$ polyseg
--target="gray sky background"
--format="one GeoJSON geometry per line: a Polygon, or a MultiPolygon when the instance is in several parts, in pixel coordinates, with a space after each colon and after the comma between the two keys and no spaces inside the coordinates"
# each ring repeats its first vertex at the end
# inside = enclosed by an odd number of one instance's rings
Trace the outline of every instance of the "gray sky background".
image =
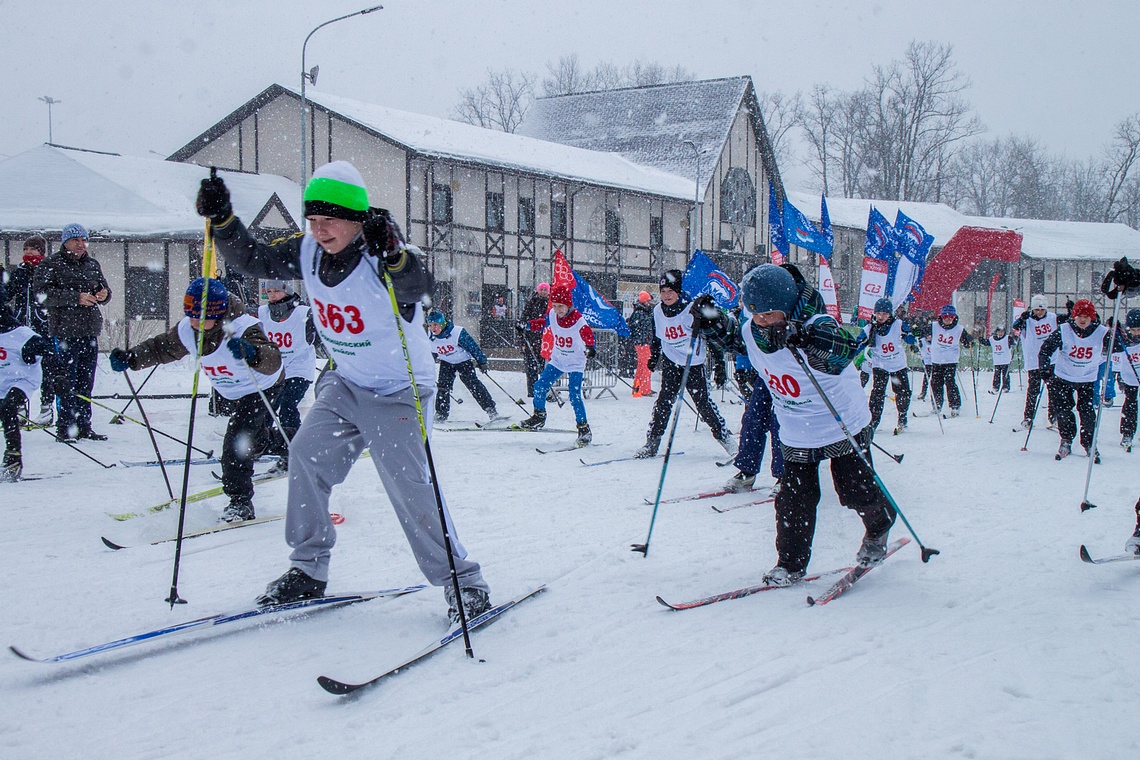
{"type": "MultiPolygon", "coordinates": [[[[401,109],[447,117],[460,89],[480,84],[488,68],[524,68],[543,75],[546,62],[576,52],[586,68],[606,59],[620,65],[639,59],[686,67],[701,79],[750,74],[759,90],[806,91],[819,82],[845,90],[858,88],[873,66],[898,58],[912,39],[954,44],[956,61],[974,85],[966,94],[991,135],[1019,134],[1039,138],[1051,152],[1078,158],[1092,156],[1110,139],[1114,123],[1140,109],[1140,3],[1135,0],[977,0],[852,2],[805,0],[760,1],[586,0],[558,3],[541,0],[388,0],[384,10],[325,27],[308,44],[308,65],[320,64],[319,90],[401,109]]],[[[47,95],[62,101],[53,110],[54,141],[61,144],[137,155],[170,154],[274,81],[298,88],[302,44],[307,33],[320,22],[374,4],[352,0],[193,0],[0,0],[1,103],[0,154],[13,155],[47,141],[47,106],[37,98],[47,95]]],[[[793,167],[781,167],[786,174],[804,176],[793,167]]]]}

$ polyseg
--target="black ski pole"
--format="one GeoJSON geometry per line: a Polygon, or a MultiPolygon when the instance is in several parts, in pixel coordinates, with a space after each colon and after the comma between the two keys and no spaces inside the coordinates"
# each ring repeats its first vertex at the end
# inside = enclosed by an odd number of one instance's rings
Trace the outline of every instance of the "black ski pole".
{"type": "Polygon", "coordinates": [[[897,455],[893,454],[884,448],[872,439],[872,445],[897,463],[902,463],[905,454],[897,455]]]}
{"type": "Polygon", "coordinates": [[[141,403],[137,396],[137,392],[129,376],[129,369],[123,373],[123,374],[129,388],[143,418],[147,431],[167,488],[169,497],[173,501],[174,495],[164,461],[152,428],[149,423],[149,420],[141,403]]]}
{"type": "Polygon", "coordinates": [[[888,490],[870,461],[867,455],[852,435],[843,420],[798,349],[792,346],[788,346],[797,362],[807,375],[812,384],[823,400],[837,422],[854,451],[871,473],[875,482],[884,496],[902,520],[921,550],[921,559],[925,564],[934,555],[940,554],[939,550],[924,546],[903,512],[888,490]]]}
{"type": "Polygon", "coordinates": [[[433,489],[444,545],[448,558],[450,577],[464,642],[467,657],[473,659],[474,655],[470,640],[470,634],[459,581],[454,559],[452,542],[430,445],[430,440],[411,357],[395,292],[395,286],[388,271],[381,262],[379,267],[383,283],[387,289],[408,372],[425,454],[433,489]]]}
{"type": "MultiPolygon", "coordinates": [[[[650,524],[646,539],[643,544],[631,544],[631,551],[640,552],[647,557],[651,538],[660,503],[675,434],[680,416],[680,406],[675,398],[671,411],[672,420],[661,471],[650,524]]],[[[694,328],[692,337],[690,341],[686,363],[682,371],[678,396],[683,397],[697,340],[701,334],[694,328]]]]}
{"type": "MultiPolygon", "coordinates": [[[[483,373],[485,377],[486,377],[509,398],[516,405],[520,407],[524,412],[528,411],[521,399],[516,399],[491,376],[489,369],[483,373]]],[[[459,398],[455,399],[459,402],[459,398]]]]}
{"type": "MultiPolygon", "coordinates": [[[[145,427],[161,436],[167,438],[176,443],[185,445],[186,441],[166,433],[156,428],[153,428],[146,423],[126,415],[120,415],[126,420],[145,427]]],[[[115,411],[111,407],[96,400],[77,393],[76,396],[92,404],[111,411],[115,411]]],[[[208,451],[195,447],[191,447],[197,452],[208,458],[213,457],[213,450],[208,451]]],[[[139,405],[141,412],[141,400],[135,402],[139,405]]]]}
{"type": "MultiPolygon", "coordinates": [[[[1108,381],[1107,374],[1100,386],[1100,391],[1093,400],[1097,407],[1091,446],[1088,453],[1089,459],[1086,476],[1084,495],[1080,507],[1082,513],[1097,506],[1088,501],[1088,495],[1093,467],[1098,457],[1097,444],[1099,430],[1104,408],[1103,398],[1107,390],[1108,381]]],[[[1110,368],[1117,330],[1116,326],[1123,294],[1121,292],[1114,301],[1112,321],[1113,327],[1110,334],[1107,356],[1110,368]]]]}
{"type": "Polygon", "coordinates": [[[136,392],[132,388],[132,397],[120,412],[116,413],[109,421],[109,424],[122,425],[125,419],[124,415],[131,405],[136,402],[139,393],[147,384],[158,368],[159,365],[155,365],[150,372],[139,386],[136,392]]]}
{"type": "Polygon", "coordinates": [[[975,351],[973,373],[973,390],[976,418],[980,418],[980,414],[978,402],[978,379],[980,359],[980,343],[975,342],[975,351]]]}
{"type": "Polygon", "coordinates": [[[927,381],[928,389],[933,416],[935,416],[939,425],[941,434],[944,435],[945,431],[942,423],[941,412],[936,403],[934,388],[933,370],[928,368],[927,365],[923,364],[924,375],[927,381]]]}
{"type": "MultiPolygon", "coordinates": [[[[1003,380],[1000,384],[993,412],[989,421],[989,424],[993,424],[994,419],[1004,391],[1004,382],[1003,380]]],[[[1007,375],[1004,380],[1008,380],[1008,375],[1007,375]]],[[[995,374],[996,372],[996,365],[995,367],[995,374]]]]}
{"type": "MultiPolygon", "coordinates": [[[[57,441],[65,444],[75,451],[99,465],[105,469],[115,467],[116,463],[106,464],[84,451],[70,441],[60,437],[45,427],[39,427],[39,429],[46,433],[57,441]]],[[[28,418],[22,415],[18,415],[19,419],[26,425],[33,425],[32,421],[28,418]]]]}
{"type": "Polygon", "coordinates": [[[1034,403],[1026,438],[1021,449],[1022,452],[1028,452],[1027,446],[1035,425],[1036,414],[1042,397],[1046,389],[1047,381],[1045,378],[1041,378],[1041,385],[1034,403]]]}

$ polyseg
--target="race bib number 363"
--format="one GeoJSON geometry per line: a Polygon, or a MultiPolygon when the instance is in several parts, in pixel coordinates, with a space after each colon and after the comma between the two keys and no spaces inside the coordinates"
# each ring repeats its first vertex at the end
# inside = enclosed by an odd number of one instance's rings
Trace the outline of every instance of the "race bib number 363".
{"type": "Polygon", "coordinates": [[[323,302],[317,299],[313,299],[313,303],[317,308],[319,324],[335,333],[348,332],[354,336],[363,332],[365,325],[358,307],[351,305],[341,305],[323,302]]]}

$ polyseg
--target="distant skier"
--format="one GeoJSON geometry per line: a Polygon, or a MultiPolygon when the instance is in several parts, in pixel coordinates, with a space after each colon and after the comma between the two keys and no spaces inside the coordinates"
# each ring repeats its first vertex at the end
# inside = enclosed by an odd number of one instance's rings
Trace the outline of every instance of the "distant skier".
{"type": "Polygon", "coordinates": [[[870,462],[870,413],[851,361],[857,351],[856,341],[826,313],[822,298],[794,266],[765,264],[751,270],[741,284],[742,299],[750,319],[739,326],[729,315],[718,315],[709,323],[701,323],[702,332],[722,342],[734,340],[736,333],[771,391],[779,423],[785,472],[775,502],[777,565],[762,577],[765,583],[784,587],[802,579],[809,564],[820,495],[819,464],[830,458],[832,480],[841,503],[861,515],[866,531],[855,560],[859,565],[872,566],[885,559],[888,535],[897,514],[854,449],[813,383],[790,350],[797,350],[849,429],[870,462]]]}
{"type": "Polygon", "coordinates": [[[315,373],[317,336],[312,311],[295,292],[292,280],[269,280],[265,285],[268,303],[259,307],[257,315],[268,338],[278,347],[284,370],[284,383],[272,405],[287,436],[283,439],[276,430],[272,436],[272,442],[266,452],[280,457],[270,472],[285,472],[288,466],[288,445],[301,425],[299,405],[312,383],[315,373]]]}
{"type": "Polygon", "coordinates": [[[940,309],[938,319],[932,324],[931,357],[931,391],[936,407],[935,412],[941,414],[944,390],[949,405],[951,418],[959,416],[962,399],[957,383],[957,373],[961,347],[972,345],[972,336],[959,324],[956,310],[953,305],[945,305],[940,309]]]}
{"type": "Polygon", "coordinates": [[[894,430],[896,436],[906,429],[911,394],[906,346],[915,344],[915,339],[906,323],[901,319],[894,317],[891,299],[881,298],[875,304],[872,320],[864,329],[860,337],[859,346],[868,345],[872,348],[872,367],[873,383],[869,401],[872,430],[878,429],[885,403],[886,389],[889,382],[895,395],[898,422],[894,430]]]}
{"type": "Polygon", "coordinates": [[[116,348],[110,352],[110,367],[115,371],[137,370],[198,355],[199,334],[202,333],[201,369],[220,395],[236,403],[225,432],[221,462],[223,491],[231,499],[220,519],[231,522],[255,519],[253,473],[256,457],[269,441],[273,421],[258,391],[263,391],[272,404],[282,387],[281,354],[265,334],[257,318],[245,313],[245,303],[230,295],[219,280],[200,278],[191,282],[185,293],[183,307],[185,316],[167,332],[141,342],[128,350],[116,348]]]}
{"type": "Polygon", "coordinates": [[[491,422],[502,419],[490,394],[475,372],[477,368],[486,374],[489,361],[478,344],[465,329],[454,325],[439,309],[433,309],[426,318],[433,355],[439,360],[437,395],[435,403],[436,421],[445,421],[449,418],[451,394],[457,374],[476,402],[488,415],[491,422]]]}
{"type": "Polygon", "coordinates": [[[592,441],[592,434],[588,421],[581,388],[587,364],[595,355],[595,340],[593,331],[581,313],[573,307],[572,291],[564,286],[556,286],[551,289],[550,299],[551,309],[544,318],[529,321],[525,326],[527,330],[545,334],[550,331],[550,356],[543,356],[548,362],[535,384],[533,396],[533,414],[518,425],[525,430],[537,430],[543,428],[547,418],[546,409],[547,393],[562,374],[567,374],[570,402],[575,414],[578,435],[577,444],[583,447],[592,441]]]}
{"type": "Polygon", "coordinates": [[[994,367],[991,394],[996,394],[1001,390],[1008,393],[1011,389],[1011,383],[1009,369],[1012,357],[1012,349],[1017,339],[1006,333],[1004,325],[996,325],[990,338],[980,337],[979,344],[991,347],[993,368],[994,367]]]}
{"type": "Polygon", "coordinates": [[[1080,441],[1089,456],[1100,462],[1099,453],[1092,450],[1094,428],[1097,412],[1094,386],[1102,359],[1106,355],[1111,334],[1108,328],[1101,324],[1094,306],[1088,299],[1079,299],[1071,309],[1069,319],[1043,341],[1038,353],[1039,372],[1045,381],[1051,383],[1051,400],[1061,440],[1056,459],[1060,460],[1070,455],[1072,442],[1077,435],[1077,422],[1073,412],[1075,403],[1080,419],[1080,441]]]}
{"type": "Polygon", "coordinates": [[[1013,324],[1010,329],[1019,333],[1023,351],[1023,358],[1027,372],[1026,398],[1022,425],[1023,429],[1030,429],[1035,410],[1040,404],[1040,399],[1045,399],[1050,424],[1054,424],[1055,416],[1052,400],[1052,392],[1048,382],[1044,382],[1043,374],[1038,362],[1040,347],[1045,340],[1067,319],[1047,310],[1047,301],[1043,295],[1033,295],[1030,302],[1031,308],[1023,312],[1013,324]]]}
{"type": "Polygon", "coordinates": [[[20,479],[23,467],[21,429],[19,415],[28,399],[34,396],[42,380],[42,358],[54,354],[54,342],[37,334],[30,328],[21,324],[8,307],[0,302],[0,424],[3,428],[5,440],[5,449],[0,469],[0,482],[14,482],[20,479]]]}
{"type": "Polygon", "coordinates": [[[1124,328],[1118,331],[1117,343],[1112,362],[1117,373],[1124,397],[1120,420],[1121,446],[1130,452],[1133,445],[1133,440],[1137,430],[1138,402],[1138,386],[1140,386],[1140,332],[1140,309],[1130,309],[1127,314],[1124,328]]]}
{"type": "MultiPolygon", "coordinates": [[[[701,419],[709,426],[714,438],[730,456],[736,457],[737,444],[709,395],[705,369],[706,351],[703,340],[692,341],[694,326],[693,302],[689,300],[682,287],[683,274],[680,270],[672,269],[665,272],[659,280],[660,301],[653,309],[655,330],[648,367],[651,372],[660,367],[662,373],[660,390],[654,406],[645,444],[635,455],[639,458],[655,457],[678,394],[687,390],[701,419]],[[689,367],[685,389],[680,386],[686,363],[689,367]]],[[[721,356],[721,373],[726,373],[721,356]]]]}

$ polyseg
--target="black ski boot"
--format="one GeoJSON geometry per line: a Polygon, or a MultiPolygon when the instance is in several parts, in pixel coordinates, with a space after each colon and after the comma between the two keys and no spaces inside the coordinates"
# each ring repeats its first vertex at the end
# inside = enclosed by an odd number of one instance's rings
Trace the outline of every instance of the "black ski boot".
{"type": "Polygon", "coordinates": [[[635,458],[651,458],[656,456],[660,445],[661,440],[661,436],[648,436],[646,444],[635,453],[635,458]]]}
{"type": "MultiPolygon", "coordinates": [[[[488,592],[472,587],[461,587],[460,592],[465,619],[469,622],[490,609],[491,605],[488,592]]],[[[458,609],[455,602],[453,586],[448,584],[444,589],[444,594],[449,606],[448,613],[449,620],[454,624],[458,624],[460,620],[458,609]]]]}
{"type": "Polygon", "coordinates": [[[531,417],[519,423],[519,427],[525,430],[538,430],[545,426],[546,418],[546,409],[535,409],[531,417]]]}
{"type": "Polygon", "coordinates": [[[255,511],[252,502],[236,499],[231,501],[223,511],[221,517],[221,521],[229,523],[251,520],[255,519],[255,511]]]}
{"type": "Polygon", "coordinates": [[[15,482],[19,481],[22,473],[22,455],[20,451],[6,451],[3,458],[3,462],[0,466],[0,482],[15,482]]]}
{"type": "Polygon", "coordinates": [[[307,599],[323,597],[327,582],[315,580],[296,567],[289,569],[285,574],[267,585],[265,593],[256,599],[256,603],[261,606],[290,603],[307,599]]]}
{"type": "Polygon", "coordinates": [[[577,445],[581,447],[589,444],[592,440],[592,433],[589,424],[585,422],[577,424],[578,436],[576,440],[577,445]]]}

